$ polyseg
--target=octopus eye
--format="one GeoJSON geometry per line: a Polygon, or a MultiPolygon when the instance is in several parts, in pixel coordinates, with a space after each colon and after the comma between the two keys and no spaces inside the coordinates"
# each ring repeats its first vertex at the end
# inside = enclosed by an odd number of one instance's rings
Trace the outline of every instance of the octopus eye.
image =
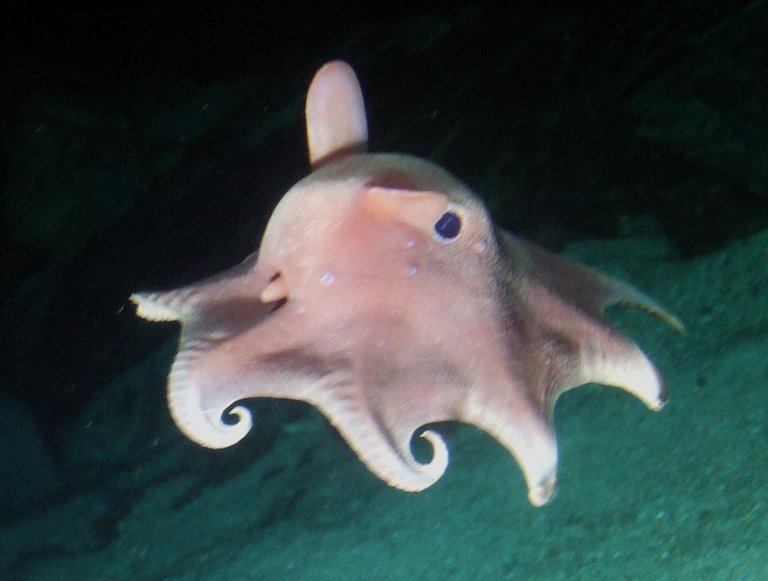
{"type": "Polygon", "coordinates": [[[437,239],[442,242],[449,242],[454,240],[459,235],[461,228],[461,219],[455,212],[445,212],[434,225],[434,229],[437,239]]]}

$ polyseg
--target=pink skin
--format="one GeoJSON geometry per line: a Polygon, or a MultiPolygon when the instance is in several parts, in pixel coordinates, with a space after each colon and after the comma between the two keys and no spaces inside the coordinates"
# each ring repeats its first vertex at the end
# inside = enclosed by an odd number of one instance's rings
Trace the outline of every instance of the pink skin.
{"type": "Polygon", "coordinates": [[[412,458],[412,436],[428,423],[455,419],[479,426],[501,442],[520,463],[533,505],[547,503],[554,490],[558,455],[551,419],[554,402],[563,391],[594,380],[619,387],[641,398],[651,409],[660,409],[666,398],[661,378],[641,350],[602,319],[605,305],[620,302],[637,305],[680,329],[680,322],[634,288],[496,230],[478,198],[464,184],[434,164],[406,155],[364,153],[367,131],[362,95],[352,68],[338,60],[320,68],[309,89],[306,111],[312,173],[293,187],[276,208],[265,231],[259,252],[229,271],[195,285],[166,293],[133,294],[140,315],[152,320],[179,320],[183,325],[179,352],[169,378],[169,406],[179,428],[200,445],[217,448],[235,444],[251,429],[251,413],[240,404],[232,410],[239,422],[223,423],[221,414],[235,403],[254,396],[304,400],[320,408],[371,471],[391,485],[406,490],[423,490],[442,476],[449,459],[443,439],[431,429],[421,433],[433,446],[433,459],[424,465],[412,458]],[[456,238],[441,239],[434,226],[449,211],[462,222],[456,238]]]}

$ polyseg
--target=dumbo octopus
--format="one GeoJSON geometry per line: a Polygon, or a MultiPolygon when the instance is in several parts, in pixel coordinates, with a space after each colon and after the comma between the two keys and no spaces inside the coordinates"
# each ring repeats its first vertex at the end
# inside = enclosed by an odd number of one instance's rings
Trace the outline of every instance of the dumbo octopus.
{"type": "Polygon", "coordinates": [[[307,401],[322,412],[371,471],[390,485],[406,491],[421,491],[440,479],[448,465],[448,449],[431,423],[456,420],[477,426],[499,441],[519,461],[532,505],[544,505],[554,492],[558,462],[552,414],[556,398],[566,390],[591,382],[621,387],[658,411],[667,398],[661,377],[644,353],[603,319],[604,306],[616,303],[636,305],[679,329],[680,322],[651,299],[629,285],[558,256],[495,227],[481,201],[467,186],[436,164],[410,155],[367,153],[367,124],[361,88],[351,67],[336,60],[319,68],[308,91],[305,113],[311,173],[286,192],[268,222],[258,251],[230,270],[179,290],[132,294],[139,316],[154,321],[179,321],[182,326],[179,349],[169,375],[168,398],[171,415],[183,434],[204,447],[223,448],[239,442],[252,428],[251,413],[240,401],[259,396],[307,401]],[[410,444],[417,433],[432,446],[431,460],[423,463],[416,460],[410,444]]]}

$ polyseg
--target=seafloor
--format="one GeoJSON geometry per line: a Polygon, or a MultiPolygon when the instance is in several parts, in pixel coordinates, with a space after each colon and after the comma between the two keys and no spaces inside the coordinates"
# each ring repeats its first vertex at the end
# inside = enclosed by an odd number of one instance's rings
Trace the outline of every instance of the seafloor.
{"type": "Polygon", "coordinates": [[[650,352],[667,377],[671,401],[658,415],[621,391],[589,387],[566,394],[557,405],[556,421],[561,453],[560,488],[553,502],[539,510],[529,506],[518,467],[501,447],[475,429],[460,428],[450,433],[451,465],[443,480],[423,493],[409,494],[388,488],[370,474],[317,414],[286,424],[270,452],[233,477],[200,488],[198,474],[179,474],[147,487],[114,525],[113,539],[98,546],[100,519],[109,519],[102,491],[82,495],[2,529],[2,557],[7,570],[22,569],[27,578],[42,579],[479,579],[572,579],[576,578],[677,579],[759,579],[767,575],[766,548],[768,529],[766,425],[768,417],[763,391],[768,374],[768,321],[763,294],[768,254],[767,231],[691,261],[677,259],[662,240],[650,236],[570,245],[567,254],[630,278],[675,310],[688,325],[683,337],[643,316],[616,316],[650,352]]]}

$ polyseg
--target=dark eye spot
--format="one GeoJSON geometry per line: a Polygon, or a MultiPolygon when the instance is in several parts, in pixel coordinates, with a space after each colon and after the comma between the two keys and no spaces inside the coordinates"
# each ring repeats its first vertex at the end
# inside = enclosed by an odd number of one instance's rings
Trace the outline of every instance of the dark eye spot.
{"type": "Polygon", "coordinates": [[[461,228],[461,220],[458,215],[452,212],[446,212],[441,217],[434,225],[434,230],[439,240],[446,241],[450,241],[456,238],[460,232],[461,228]]]}

